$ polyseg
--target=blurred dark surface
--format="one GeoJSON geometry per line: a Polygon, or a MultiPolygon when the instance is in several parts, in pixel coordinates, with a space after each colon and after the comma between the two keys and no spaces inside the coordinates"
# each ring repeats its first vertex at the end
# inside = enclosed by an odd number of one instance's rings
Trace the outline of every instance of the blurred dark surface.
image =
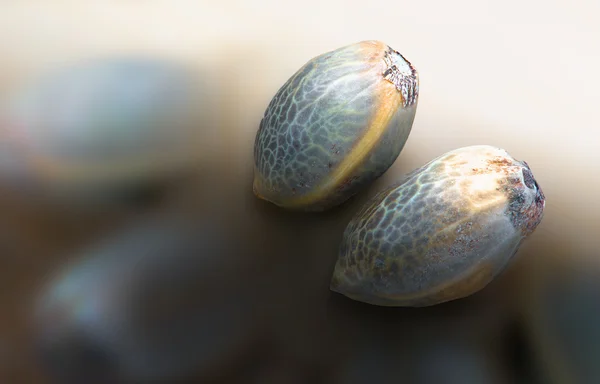
{"type": "Polygon", "coordinates": [[[341,235],[348,218],[367,196],[360,195],[340,208],[321,214],[289,213],[254,198],[251,188],[241,188],[251,180],[249,172],[245,181],[223,172],[199,172],[198,178],[191,178],[158,198],[111,211],[43,210],[7,204],[4,219],[13,235],[4,240],[6,265],[16,278],[3,280],[7,313],[3,329],[12,329],[5,341],[9,382],[48,382],[51,373],[64,378],[66,373],[84,373],[71,382],[118,382],[100,380],[123,364],[134,373],[131,382],[186,380],[191,383],[362,383],[394,381],[399,376],[407,383],[530,383],[535,377],[529,335],[520,316],[519,290],[531,283],[518,275],[529,266],[521,261],[484,290],[468,298],[428,308],[384,308],[356,302],[329,291],[329,281],[341,235]],[[71,263],[81,263],[87,256],[99,260],[90,270],[90,276],[72,284],[72,294],[97,310],[84,320],[80,319],[76,302],[58,317],[44,317],[32,323],[34,305],[39,305],[40,294],[48,292],[49,282],[71,263]],[[68,329],[74,333],[87,323],[87,337],[62,337],[42,345],[44,330],[68,329]],[[135,359],[123,358],[133,351],[148,360],[134,364],[135,359]]]}

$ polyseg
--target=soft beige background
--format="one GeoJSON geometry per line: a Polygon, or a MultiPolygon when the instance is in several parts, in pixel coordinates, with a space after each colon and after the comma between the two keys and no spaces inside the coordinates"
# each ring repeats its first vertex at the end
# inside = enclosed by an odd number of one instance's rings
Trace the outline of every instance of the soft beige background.
{"type": "Polygon", "coordinates": [[[426,1],[402,2],[370,1],[364,4],[344,1],[306,1],[294,5],[276,1],[249,2],[241,1],[214,2],[158,1],[50,2],[4,1],[0,14],[0,47],[2,55],[1,82],[6,88],[40,71],[81,58],[121,53],[150,53],[179,60],[190,65],[212,66],[221,78],[227,99],[228,118],[235,119],[237,132],[233,134],[220,126],[227,145],[246,145],[251,139],[268,100],[289,75],[310,58],[327,50],[365,39],[381,39],[404,54],[419,69],[421,81],[419,108],[412,135],[395,168],[412,168],[445,151],[460,146],[481,143],[503,146],[517,157],[528,161],[548,198],[548,210],[543,229],[578,240],[576,246],[588,252],[596,251],[600,239],[595,235],[599,203],[597,199],[597,171],[600,164],[597,108],[600,60],[597,41],[600,28],[594,19],[600,8],[595,1],[553,2],[541,1],[426,1]]]}
{"type": "MultiPolygon", "coordinates": [[[[416,121],[404,151],[378,186],[450,149],[473,144],[489,144],[503,147],[519,159],[527,160],[548,199],[544,222],[520,253],[534,264],[522,274],[531,273],[549,257],[564,260],[596,255],[600,245],[599,227],[600,143],[598,106],[600,83],[600,25],[597,21],[600,5],[597,1],[515,1],[437,0],[421,1],[235,1],[44,1],[6,0],[0,3],[0,95],[5,95],[23,80],[78,59],[125,53],[142,53],[172,58],[200,71],[207,70],[221,86],[215,98],[220,101],[221,124],[215,128],[217,155],[230,171],[246,181],[254,135],[267,103],[284,81],[307,60],[325,51],[362,40],[375,39],[384,41],[411,61],[420,73],[420,97],[416,121]]],[[[44,237],[51,244],[51,236],[38,225],[39,237],[29,237],[31,244],[44,237]]],[[[16,288],[6,285],[12,298],[16,288]]]]}

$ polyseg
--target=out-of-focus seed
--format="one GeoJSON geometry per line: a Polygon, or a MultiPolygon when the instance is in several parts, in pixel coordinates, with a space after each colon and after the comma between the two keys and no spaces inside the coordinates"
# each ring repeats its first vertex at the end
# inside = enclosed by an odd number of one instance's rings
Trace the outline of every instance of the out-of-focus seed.
{"type": "Polygon", "coordinates": [[[49,72],[21,88],[11,95],[0,119],[0,181],[6,185],[28,193],[41,193],[66,200],[102,196],[108,191],[135,189],[139,185],[168,179],[196,163],[201,155],[200,134],[209,125],[206,99],[201,103],[203,87],[188,70],[177,64],[157,59],[132,57],[118,57],[81,62],[49,72]]]}
{"type": "Polygon", "coordinates": [[[41,354],[41,360],[51,376],[67,383],[146,382],[163,379],[169,382],[194,375],[210,375],[237,359],[258,337],[260,311],[256,311],[257,295],[246,261],[254,260],[235,247],[241,243],[229,241],[229,236],[235,236],[232,229],[212,223],[169,219],[137,226],[93,248],[55,274],[42,291],[35,306],[34,320],[37,346],[41,354]]]}

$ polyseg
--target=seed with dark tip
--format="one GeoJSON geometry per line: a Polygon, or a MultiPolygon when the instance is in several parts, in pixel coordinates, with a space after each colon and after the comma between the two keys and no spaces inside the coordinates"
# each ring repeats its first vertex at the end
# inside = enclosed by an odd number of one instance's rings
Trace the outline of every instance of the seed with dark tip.
{"type": "Polygon", "coordinates": [[[411,131],[418,100],[418,72],[404,57],[380,41],[362,41],[315,57],[298,70],[277,92],[269,104],[262,119],[255,139],[253,188],[257,196],[283,208],[310,211],[323,211],[344,203],[386,172],[399,156],[411,131]],[[291,192],[293,175],[297,175],[307,168],[314,177],[310,186],[295,194],[291,192]],[[270,143],[277,143],[277,149],[269,150],[270,143]],[[296,152],[291,152],[288,144],[293,142],[296,152]],[[274,186],[278,193],[273,193],[274,186]]]}
{"type": "Polygon", "coordinates": [[[522,243],[537,227],[542,219],[545,202],[540,190],[515,181],[526,175],[528,185],[538,185],[530,170],[502,149],[489,146],[474,146],[457,149],[438,157],[416,171],[418,177],[406,179],[389,187],[365,204],[346,227],[342,244],[346,244],[350,239],[365,237],[362,227],[372,228],[375,232],[384,231],[388,234],[379,247],[380,257],[403,266],[410,265],[411,273],[400,274],[395,284],[381,278],[379,268],[365,261],[348,268],[342,261],[349,256],[362,262],[371,251],[369,242],[363,242],[355,247],[343,247],[346,251],[340,252],[333,276],[337,283],[332,289],[353,299],[376,305],[393,306],[428,306],[468,296],[482,289],[505,269],[522,243]],[[424,176],[437,187],[426,190],[418,188],[416,181],[424,176]],[[423,202],[431,200],[433,195],[436,202],[426,215],[422,213],[423,202]],[[343,278],[348,274],[361,278],[351,280],[343,278]],[[399,204],[397,209],[390,209],[392,202],[399,204]],[[386,215],[385,220],[379,220],[383,211],[386,215]]]}

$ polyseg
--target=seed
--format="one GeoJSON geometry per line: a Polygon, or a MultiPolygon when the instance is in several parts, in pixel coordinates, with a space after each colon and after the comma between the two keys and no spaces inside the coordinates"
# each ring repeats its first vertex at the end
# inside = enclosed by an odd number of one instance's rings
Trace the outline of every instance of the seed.
{"type": "Polygon", "coordinates": [[[308,211],[323,211],[343,203],[383,174],[396,160],[408,139],[416,113],[419,81],[417,71],[401,54],[380,41],[364,41],[322,54],[310,60],[291,77],[278,91],[269,104],[261,121],[255,141],[254,154],[254,176],[253,189],[256,196],[283,208],[308,211]]]}
{"type": "Polygon", "coordinates": [[[75,382],[146,382],[150,381],[173,382],[192,374],[209,375],[215,367],[224,366],[245,353],[255,337],[258,321],[254,314],[256,292],[248,274],[243,273],[244,257],[238,257],[239,249],[228,240],[232,235],[231,225],[217,224],[220,219],[192,221],[161,217],[137,225],[91,248],[51,278],[41,291],[35,306],[34,318],[36,344],[39,348],[42,364],[55,380],[69,378],[75,382]]]}
{"type": "Polygon", "coordinates": [[[407,175],[403,180],[377,193],[351,220],[344,233],[338,261],[332,278],[331,289],[356,300],[383,306],[428,306],[468,296],[483,288],[506,268],[525,238],[535,230],[543,216],[545,197],[527,164],[512,157],[503,149],[487,146],[471,146],[448,152],[407,175]],[[383,230],[386,234],[383,239],[369,234],[383,230]],[[377,267],[373,262],[378,259],[383,260],[384,268],[377,267]],[[433,203],[422,204],[432,199],[433,203]]]}
{"type": "Polygon", "coordinates": [[[81,62],[46,73],[20,88],[12,95],[0,121],[1,157],[0,178],[4,184],[29,193],[43,191],[43,195],[73,198],[104,195],[107,191],[134,189],[138,185],[170,178],[199,160],[198,135],[202,128],[194,118],[203,116],[202,124],[208,124],[205,103],[199,103],[200,92],[192,86],[194,82],[187,70],[167,61],[128,57],[116,57],[106,59],[81,62]]]}

